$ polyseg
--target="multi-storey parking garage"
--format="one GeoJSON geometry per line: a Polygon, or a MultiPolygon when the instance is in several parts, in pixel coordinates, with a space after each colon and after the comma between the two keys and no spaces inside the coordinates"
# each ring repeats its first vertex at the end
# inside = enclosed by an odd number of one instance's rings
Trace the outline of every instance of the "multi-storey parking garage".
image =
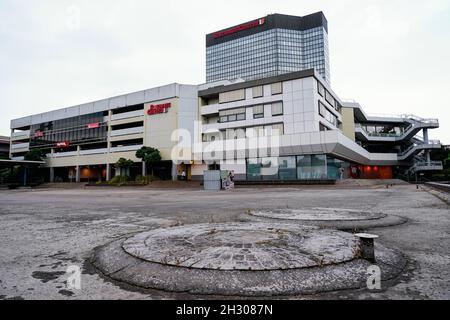
{"type": "MultiPolygon", "coordinates": [[[[174,84],[119,96],[42,114],[16,119],[11,122],[11,158],[21,161],[28,150],[40,148],[47,156],[47,164],[50,169],[49,177],[50,181],[70,181],[107,180],[111,179],[114,169],[112,165],[121,157],[140,163],[134,153],[145,144],[159,149],[164,160],[156,169],[160,176],[168,178],[177,176],[177,166],[171,162],[171,153],[177,140],[172,141],[172,134],[178,127],[193,132],[195,121],[197,117],[197,86],[174,84]]],[[[131,169],[131,174],[145,173],[145,167],[137,165],[131,169]]]]}

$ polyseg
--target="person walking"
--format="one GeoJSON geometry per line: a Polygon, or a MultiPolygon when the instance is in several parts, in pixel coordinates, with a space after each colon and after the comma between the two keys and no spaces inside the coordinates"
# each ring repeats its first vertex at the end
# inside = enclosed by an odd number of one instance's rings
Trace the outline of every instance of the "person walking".
{"type": "Polygon", "coordinates": [[[343,180],[343,176],[345,171],[343,167],[342,166],[339,170],[340,176],[340,180],[343,180]]]}

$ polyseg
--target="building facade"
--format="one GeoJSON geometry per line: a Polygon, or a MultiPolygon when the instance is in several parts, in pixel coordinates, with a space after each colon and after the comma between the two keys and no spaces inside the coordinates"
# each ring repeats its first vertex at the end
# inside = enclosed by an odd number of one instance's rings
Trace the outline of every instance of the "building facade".
{"type": "Polygon", "coordinates": [[[399,174],[442,169],[442,163],[430,161],[430,149],[442,147],[440,142],[428,139],[428,130],[439,127],[438,119],[423,119],[413,115],[393,116],[368,116],[357,102],[343,102],[314,69],[302,71],[250,81],[212,87],[205,86],[199,90],[200,104],[200,115],[202,119],[203,150],[227,150],[213,160],[220,165],[221,169],[234,171],[237,180],[314,180],[327,179],[354,178],[372,178],[387,179],[399,174]],[[268,152],[266,148],[261,148],[258,139],[262,139],[264,146],[276,142],[277,150],[268,152]]]}
{"type": "Polygon", "coordinates": [[[0,136],[0,159],[9,159],[10,143],[10,138],[5,136],[0,136]]]}
{"type": "Polygon", "coordinates": [[[259,79],[291,72],[315,68],[326,82],[330,82],[330,72],[328,46],[328,23],[323,13],[319,12],[303,17],[275,14],[206,35],[206,81],[209,83],[224,80],[232,80],[241,78],[245,80],[259,79]]]}
{"type": "Polygon", "coordinates": [[[210,169],[233,171],[237,180],[256,181],[332,180],[344,178],[391,178],[401,173],[405,174],[442,169],[442,163],[430,160],[430,149],[442,147],[440,142],[428,139],[428,131],[439,126],[438,119],[423,119],[413,115],[391,116],[368,116],[357,102],[342,101],[314,68],[260,79],[235,83],[228,81],[220,84],[192,85],[174,84],[123,95],[77,106],[13,120],[11,124],[11,159],[20,161],[30,149],[39,148],[45,152],[50,181],[86,181],[109,180],[115,175],[114,165],[121,157],[136,162],[129,175],[147,174],[145,165],[134,155],[141,146],[155,147],[161,151],[163,162],[158,166],[156,174],[168,179],[176,179],[184,170],[189,180],[202,180],[204,171],[210,169]]]}
{"type": "Polygon", "coordinates": [[[115,174],[114,164],[121,158],[133,160],[137,164],[131,174],[147,174],[141,164],[141,160],[135,157],[136,150],[144,146],[151,146],[159,149],[164,160],[159,167],[159,174],[167,178],[178,176],[177,165],[172,163],[171,154],[177,142],[176,129],[181,128],[190,132],[194,130],[194,123],[198,116],[197,86],[189,85],[173,84],[119,96],[45,113],[12,120],[11,125],[11,158],[15,160],[23,160],[24,155],[33,148],[40,148],[47,157],[46,161],[50,171],[49,181],[86,181],[109,180],[115,174]]]}

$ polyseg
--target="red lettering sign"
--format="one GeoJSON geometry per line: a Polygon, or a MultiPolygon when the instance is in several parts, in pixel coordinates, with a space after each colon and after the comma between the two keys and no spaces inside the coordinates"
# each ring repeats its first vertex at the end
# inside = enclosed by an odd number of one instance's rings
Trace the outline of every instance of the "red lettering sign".
{"type": "Polygon", "coordinates": [[[100,123],[98,122],[96,123],[92,123],[87,125],[88,129],[92,129],[101,127],[100,126],[100,123]]]}
{"type": "Polygon", "coordinates": [[[164,113],[167,113],[169,108],[171,108],[171,103],[163,103],[165,104],[151,105],[150,106],[147,112],[148,115],[152,115],[164,113]]]}
{"type": "Polygon", "coordinates": [[[229,35],[245,30],[249,29],[265,24],[265,18],[262,18],[248,23],[237,26],[226,30],[217,32],[212,35],[215,39],[223,37],[229,35]]]}
{"type": "Polygon", "coordinates": [[[56,145],[56,147],[61,148],[66,148],[70,146],[70,142],[66,141],[64,142],[58,142],[56,145]]]}

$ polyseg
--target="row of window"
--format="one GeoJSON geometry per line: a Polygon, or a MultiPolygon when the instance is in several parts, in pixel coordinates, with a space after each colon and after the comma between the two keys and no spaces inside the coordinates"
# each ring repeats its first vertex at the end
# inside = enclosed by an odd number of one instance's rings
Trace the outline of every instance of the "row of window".
{"type": "Polygon", "coordinates": [[[273,157],[247,159],[247,180],[291,180],[332,179],[336,177],[336,168],[334,165],[330,165],[329,171],[327,163],[334,164],[334,159],[328,160],[326,155],[303,155],[299,156],[273,157]]]}
{"type": "Polygon", "coordinates": [[[255,126],[251,127],[241,128],[226,129],[225,136],[226,140],[240,139],[249,138],[259,137],[272,136],[280,136],[284,134],[284,127],[283,123],[274,124],[262,126],[255,126]]]}
{"type": "Polygon", "coordinates": [[[271,57],[277,57],[283,54],[292,55],[302,59],[306,59],[315,55],[323,55],[325,51],[323,43],[318,43],[313,45],[301,48],[299,47],[279,45],[279,46],[271,45],[273,46],[264,45],[264,50],[258,50],[258,48],[253,47],[243,48],[240,50],[236,50],[232,52],[227,52],[220,56],[207,58],[207,66],[219,66],[236,61],[240,62],[251,59],[260,58],[264,58],[268,59],[271,57]]]}
{"type": "Polygon", "coordinates": [[[318,81],[317,83],[318,85],[318,91],[319,95],[325,98],[325,99],[336,111],[341,112],[341,107],[338,102],[334,98],[328,90],[326,90],[324,86],[318,81]]]}
{"type": "Polygon", "coordinates": [[[338,127],[339,123],[339,121],[337,117],[331,112],[330,112],[324,104],[320,101],[319,102],[319,115],[325,119],[327,121],[332,124],[336,127],[338,127]]]}
{"type": "MultiPolygon", "coordinates": [[[[219,112],[219,123],[223,123],[246,120],[246,107],[242,107],[240,108],[224,110],[219,112]]],[[[264,118],[265,113],[264,112],[265,107],[270,108],[272,116],[276,116],[283,115],[283,106],[282,102],[275,102],[275,103],[263,105],[258,105],[251,107],[254,119],[264,118]]]]}
{"type": "Polygon", "coordinates": [[[237,47],[250,44],[253,44],[258,41],[265,41],[276,38],[279,39],[295,40],[298,42],[305,42],[312,41],[315,39],[326,38],[326,33],[322,27],[320,27],[315,30],[311,32],[309,31],[302,31],[279,29],[274,29],[263,32],[223,43],[208,47],[206,51],[208,55],[223,51],[223,50],[237,47]]]}
{"type": "MultiPolygon", "coordinates": [[[[246,99],[246,89],[241,89],[220,93],[219,96],[219,104],[238,101],[246,99]]],[[[271,83],[270,87],[271,91],[271,95],[275,95],[282,94],[283,91],[282,82],[271,83]]],[[[252,98],[258,98],[264,96],[264,86],[257,86],[252,88],[252,98]]]]}

